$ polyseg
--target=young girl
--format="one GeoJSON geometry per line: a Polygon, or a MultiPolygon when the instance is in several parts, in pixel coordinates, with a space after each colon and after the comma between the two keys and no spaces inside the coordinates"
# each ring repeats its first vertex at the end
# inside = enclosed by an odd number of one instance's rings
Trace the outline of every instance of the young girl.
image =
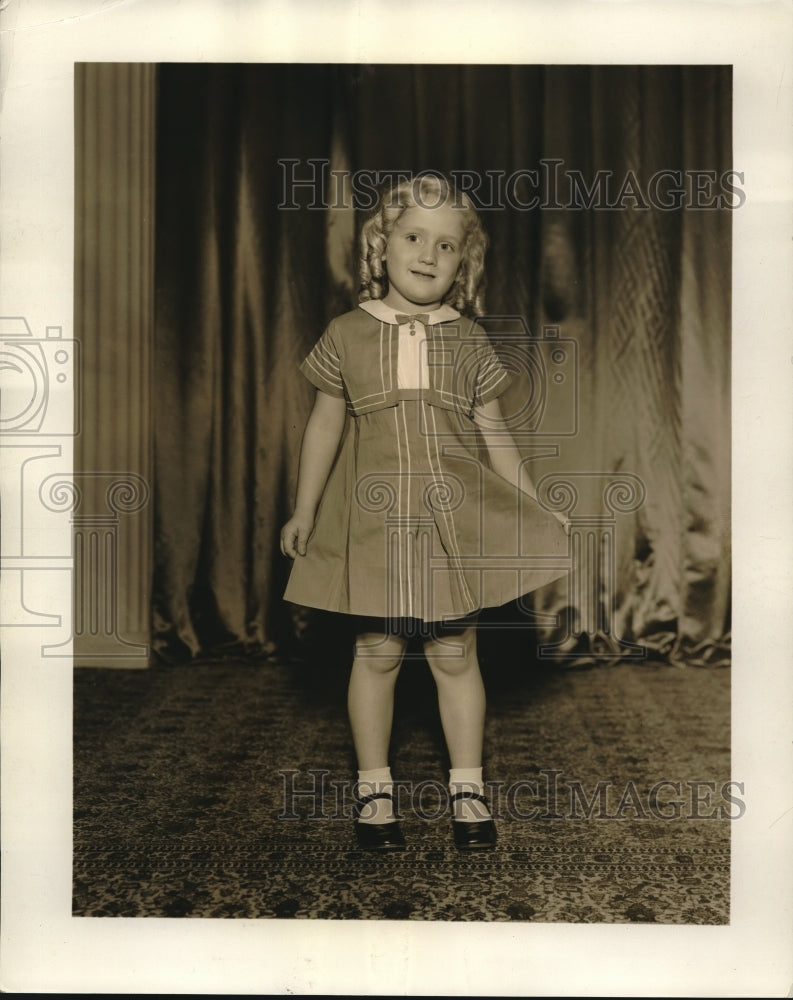
{"type": "Polygon", "coordinates": [[[291,602],[355,616],[356,647],[348,691],[348,709],[358,766],[355,831],[361,847],[389,850],[406,844],[393,807],[393,785],[388,760],[396,680],[410,635],[419,635],[437,688],[441,722],[449,755],[453,839],[460,850],[491,848],[497,833],[483,792],[482,765],[485,695],[476,652],[476,611],[502,605],[564,574],[558,559],[567,552],[567,535],[556,517],[541,508],[498,404],[510,380],[481,327],[467,317],[481,315],[486,236],[470,200],[438,175],[420,175],[384,192],[361,234],[359,307],[333,320],[300,368],[318,391],[303,437],[295,511],[281,533],[281,551],[295,560],[284,597],[291,602]],[[483,439],[491,468],[477,459],[483,439]]]}

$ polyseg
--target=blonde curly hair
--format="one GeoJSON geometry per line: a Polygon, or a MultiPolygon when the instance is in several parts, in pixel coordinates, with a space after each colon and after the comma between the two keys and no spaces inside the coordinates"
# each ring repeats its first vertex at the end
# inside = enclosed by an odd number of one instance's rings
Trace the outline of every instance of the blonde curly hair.
{"type": "Polygon", "coordinates": [[[463,314],[480,315],[484,314],[484,259],[489,241],[476,211],[469,198],[442,174],[429,173],[403,179],[396,185],[390,184],[381,190],[377,206],[362,227],[360,238],[359,273],[360,277],[359,302],[382,298],[388,293],[388,279],[383,260],[389,238],[402,212],[411,207],[438,207],[447,203],[461,210],[464,232],[464,241],[461,251],[461,259],[455,279],[442,301],[463,314]]]}

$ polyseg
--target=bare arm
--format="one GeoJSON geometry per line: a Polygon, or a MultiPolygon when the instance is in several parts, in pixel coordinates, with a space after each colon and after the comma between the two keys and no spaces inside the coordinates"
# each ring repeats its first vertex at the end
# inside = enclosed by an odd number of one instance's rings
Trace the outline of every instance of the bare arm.
{"type": "Polygon", "coordinates": [[[308,420],[302,442],[295,509],[293,516],[281,530],[281,552],[293,558],[297,555],[305,555],[307,540],[313,528],[316,511],[336,454],[344,427],[346,414],[346,401],[317,389],[314,405],[308,420]]]}
{"type": "Polygon", "coordinates": [[[479,428],[486,443],[491,464],[496,473],[536,500],[536,489],[522,461],[522,457],[510,433],[503,420],[498,399],[494,399],[475,408],[473,418],[479,428]]]}
{"type": "MultiPolygon", "coordinates": [[[[520,490],[537,500],[536,488],[527,471],[521,455],[508,428],[503,420],[499,402],[497,398],[475,408],[473,418],[480,430],[487,446],[489,458],[494,471],[520,490]]],[[[552,512],[562,524],[566,524],[566,518],[560,514],[552,512]]]]}

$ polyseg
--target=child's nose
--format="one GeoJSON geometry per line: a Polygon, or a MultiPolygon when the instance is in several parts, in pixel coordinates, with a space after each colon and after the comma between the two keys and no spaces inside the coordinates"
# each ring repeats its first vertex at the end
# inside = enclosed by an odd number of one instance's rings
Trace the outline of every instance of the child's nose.
{"type": "Polygon", "coordinates": [[[436,256],[434,248],[430,246],[426,246],[422,248],[420,255],[420,260],[425,263],[435,263],[436,256]]]}

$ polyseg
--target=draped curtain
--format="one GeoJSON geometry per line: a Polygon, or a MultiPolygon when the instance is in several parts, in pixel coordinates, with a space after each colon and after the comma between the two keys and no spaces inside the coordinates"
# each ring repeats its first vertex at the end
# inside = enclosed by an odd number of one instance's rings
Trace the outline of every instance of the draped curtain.
{"type": "MultiPolygon", "coordinates": [[[[575,400],[553,396],[548,409],[577,407],[576,431],[556,438],[556,453],[532,462],[533,477],[574,471],[584,485],[581,502],[594,515],[604,510],[598,476],[628,472],[644,484],[644,503],[616,518],[615,578],[597,582],[612,595],[612,631],[674,662],[718,663],[729,631],[730,339],[730,208],[641,204],[657,171],[708,171],[720,179],[731,165],[731,79],[729,66],[558,66],[162,65],[158,72],[155,365],[155,518],[154,643],[163,657],[188,657],[231,651],[257,655],[289,650],[310,612],[285,605],[281,598],[289,567],[277,548],[280,527],[291,512],[302,432],[314,391],[296,369],[331,317],[357,305],[356,242],[360,212],[314,204],[309,188],[295,188],[292,209],[284,177],[309,178],[318,159],[337,172],[324,195],[326,202],[344,202],[346,177],[360,171],[466,170],[483,181],[478,194],[491,243],[487,261],[487,313],[524,318],[534,335],[550,326],[576,344],[575,400]],[[607,175],[612,199],[627,177],[636,179],[617,210],[569,206],[568,171],[579,171],[586,184],[607,175]],[[513,178],[512,201],[540,194],[542,207],[526,211],[492,190],[497,178],[513,178]]],[[[563,580],[533,595],[537,611],[576,616],[563,580]]]]}

